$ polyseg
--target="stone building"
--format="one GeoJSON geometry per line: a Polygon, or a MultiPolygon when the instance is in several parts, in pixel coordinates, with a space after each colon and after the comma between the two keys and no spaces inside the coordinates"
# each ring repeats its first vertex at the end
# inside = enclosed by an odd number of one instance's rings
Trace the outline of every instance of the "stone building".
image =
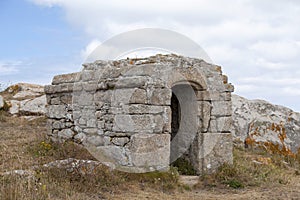
{"type": "Polygon", "coordinates": [[[202,60],[174,55],[158,55],[147,58],[135,59],[127,59],[115,61],[96,61],[92,63],[84,64],[81,72],[55,76],[51,85],[44,86],[47,97],[47,113],[49,120],[49,135],[53,140],[60,141],[71,140],[84,145],[98,160],[112,164],[118,169],[134,172],[142,172],[167,169],[172,162],[179,158],[183,158],[189,161],[198,174],[212,172],[223,163],[232,163],[232,137],[230,132],[232,111],[231,106],[231,92],[233,92],[233,86],[227,82],[227,77],[223,75],[220,66],[209,64],[202,60]]]}

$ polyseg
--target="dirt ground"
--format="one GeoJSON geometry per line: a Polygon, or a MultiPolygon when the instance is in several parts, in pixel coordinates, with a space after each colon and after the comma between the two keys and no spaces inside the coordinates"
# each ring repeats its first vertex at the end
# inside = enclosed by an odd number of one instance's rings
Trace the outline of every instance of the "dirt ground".
{"type": "MultiPolygon", "coordinates": [[[[92,195],[84,193],[74,193],[60,199],[138,199],[166,199],[164,200],[173,199],[185,199],[189,200],[196,199],[273,199],[300,199],[300,175],[289,175],[290,177],[288,183],[280,185],[266,184],[259,187],[246,187],[241,189],[221,188],[216,187],[207,188],[203,187],[184,189],[172,191],[165,193],[159,190],[152,188],[142,188],[135,185],[129,189],[116,192],[105,191],[102,196],[102,193],[92,195]]],[[[9,117],[4,120],[0,121],[0,173],[11,170],[18,169],[27,169],[32,166],[51,161],[51,157],[35,157],[28,150],[30,146],[36,144],[36,140],[41,141],[41,138],[44,138],[46,133],[46,123],[44,118],[30,122],[24,119],[9,117]]],[[[287,171],[287,174],[292,174],[292,172],[287,171]]]]}

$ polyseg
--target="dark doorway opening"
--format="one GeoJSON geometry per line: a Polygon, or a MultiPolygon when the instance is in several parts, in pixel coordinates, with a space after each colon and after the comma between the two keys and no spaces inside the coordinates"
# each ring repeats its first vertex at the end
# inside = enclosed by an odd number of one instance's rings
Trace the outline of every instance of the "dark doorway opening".
{"type": "Polygon", "coordinates": [[[178,132],[180,124],[180,104],[178,99],[174,93],[172,93],[171,102],[172,121],[171,122],[171,140],[175,137],[178,132]]]}
{"type": "Polygon", "coordinates": [[[193,102],[196,102],[195,95],[195,91],[193,87],[189,84],[179,84],[172,87],[171,106],[171,154],[170,156],[171,166],[176,167],[179,173],[185,175],[195,175],[196,173],[195,169],[191,162],[192,156],[190,148],[194,138],[192,137],[193,127],[197,126],[196,121],[196,116],[192,115],[196,108],[193,102]]]}

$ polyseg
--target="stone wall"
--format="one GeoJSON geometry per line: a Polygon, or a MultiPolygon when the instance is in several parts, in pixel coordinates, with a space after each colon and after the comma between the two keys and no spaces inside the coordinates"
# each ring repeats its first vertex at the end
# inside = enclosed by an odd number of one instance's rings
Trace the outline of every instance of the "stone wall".
{"type": "Polygon", "coordinates": [[[66,140],[71,140],[84,145],[96,158],[103,162],[112,163],[116,167],[126,171],[141,172],[156,170],[164,170],[168,168],[169,164],[181,155],[185,154],[199,174],[212,171],[225,162],[232,163],[232,139],[230,131],[231,127],[231,94],[233,86],[227,83],[227,77],[223,75],[219,66],[206,63],[202,60],[172,55],[157,55],[143,59],[129,59],[114,61],[98,61],[86,64],[81,72],[63,75],[55,76],[51,85],[45,86],[45,91],[47,95],[48,110],[47,115],[49,119],[49,136],[54,140],[62,142],[66,140]],[[171,140],[172,107],[171,102],[172,95],[176,95],[180,103],[181,115],[180,127],[176,137],[171,140]],[[176,91],[175,86],[179,86],[180,90],[176,91]],[[187,87],[191,89],[182,89],[187,87]]]}

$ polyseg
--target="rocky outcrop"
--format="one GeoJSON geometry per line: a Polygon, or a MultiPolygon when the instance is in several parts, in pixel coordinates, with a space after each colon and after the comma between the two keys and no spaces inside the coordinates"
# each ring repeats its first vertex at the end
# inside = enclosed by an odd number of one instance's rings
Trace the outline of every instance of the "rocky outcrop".
{"type": "Polygon", "coordinates": [[[7,97],[5,100],[9,107],[9,113],[15,115],[28,116],[45,115],[46,97],[44,93],[44,87],[40,85],[24,83],[18,83],[7,88],[4,92],[6,93],[6,97],[7,97]]]}
{"type": "Polygon", "coordinates": [[[300,114],[288,108],[281,106],[272,104],[266,101],[260,100],[249,100],[236,95],[232,95],[233,123],[232,132],[236,141],[240,141],[244,143],[246,147],[253,147],[257,146],[262,147],[272,152],[290,156],[294,156],[299,153],[300,145],[300,114]]]}

